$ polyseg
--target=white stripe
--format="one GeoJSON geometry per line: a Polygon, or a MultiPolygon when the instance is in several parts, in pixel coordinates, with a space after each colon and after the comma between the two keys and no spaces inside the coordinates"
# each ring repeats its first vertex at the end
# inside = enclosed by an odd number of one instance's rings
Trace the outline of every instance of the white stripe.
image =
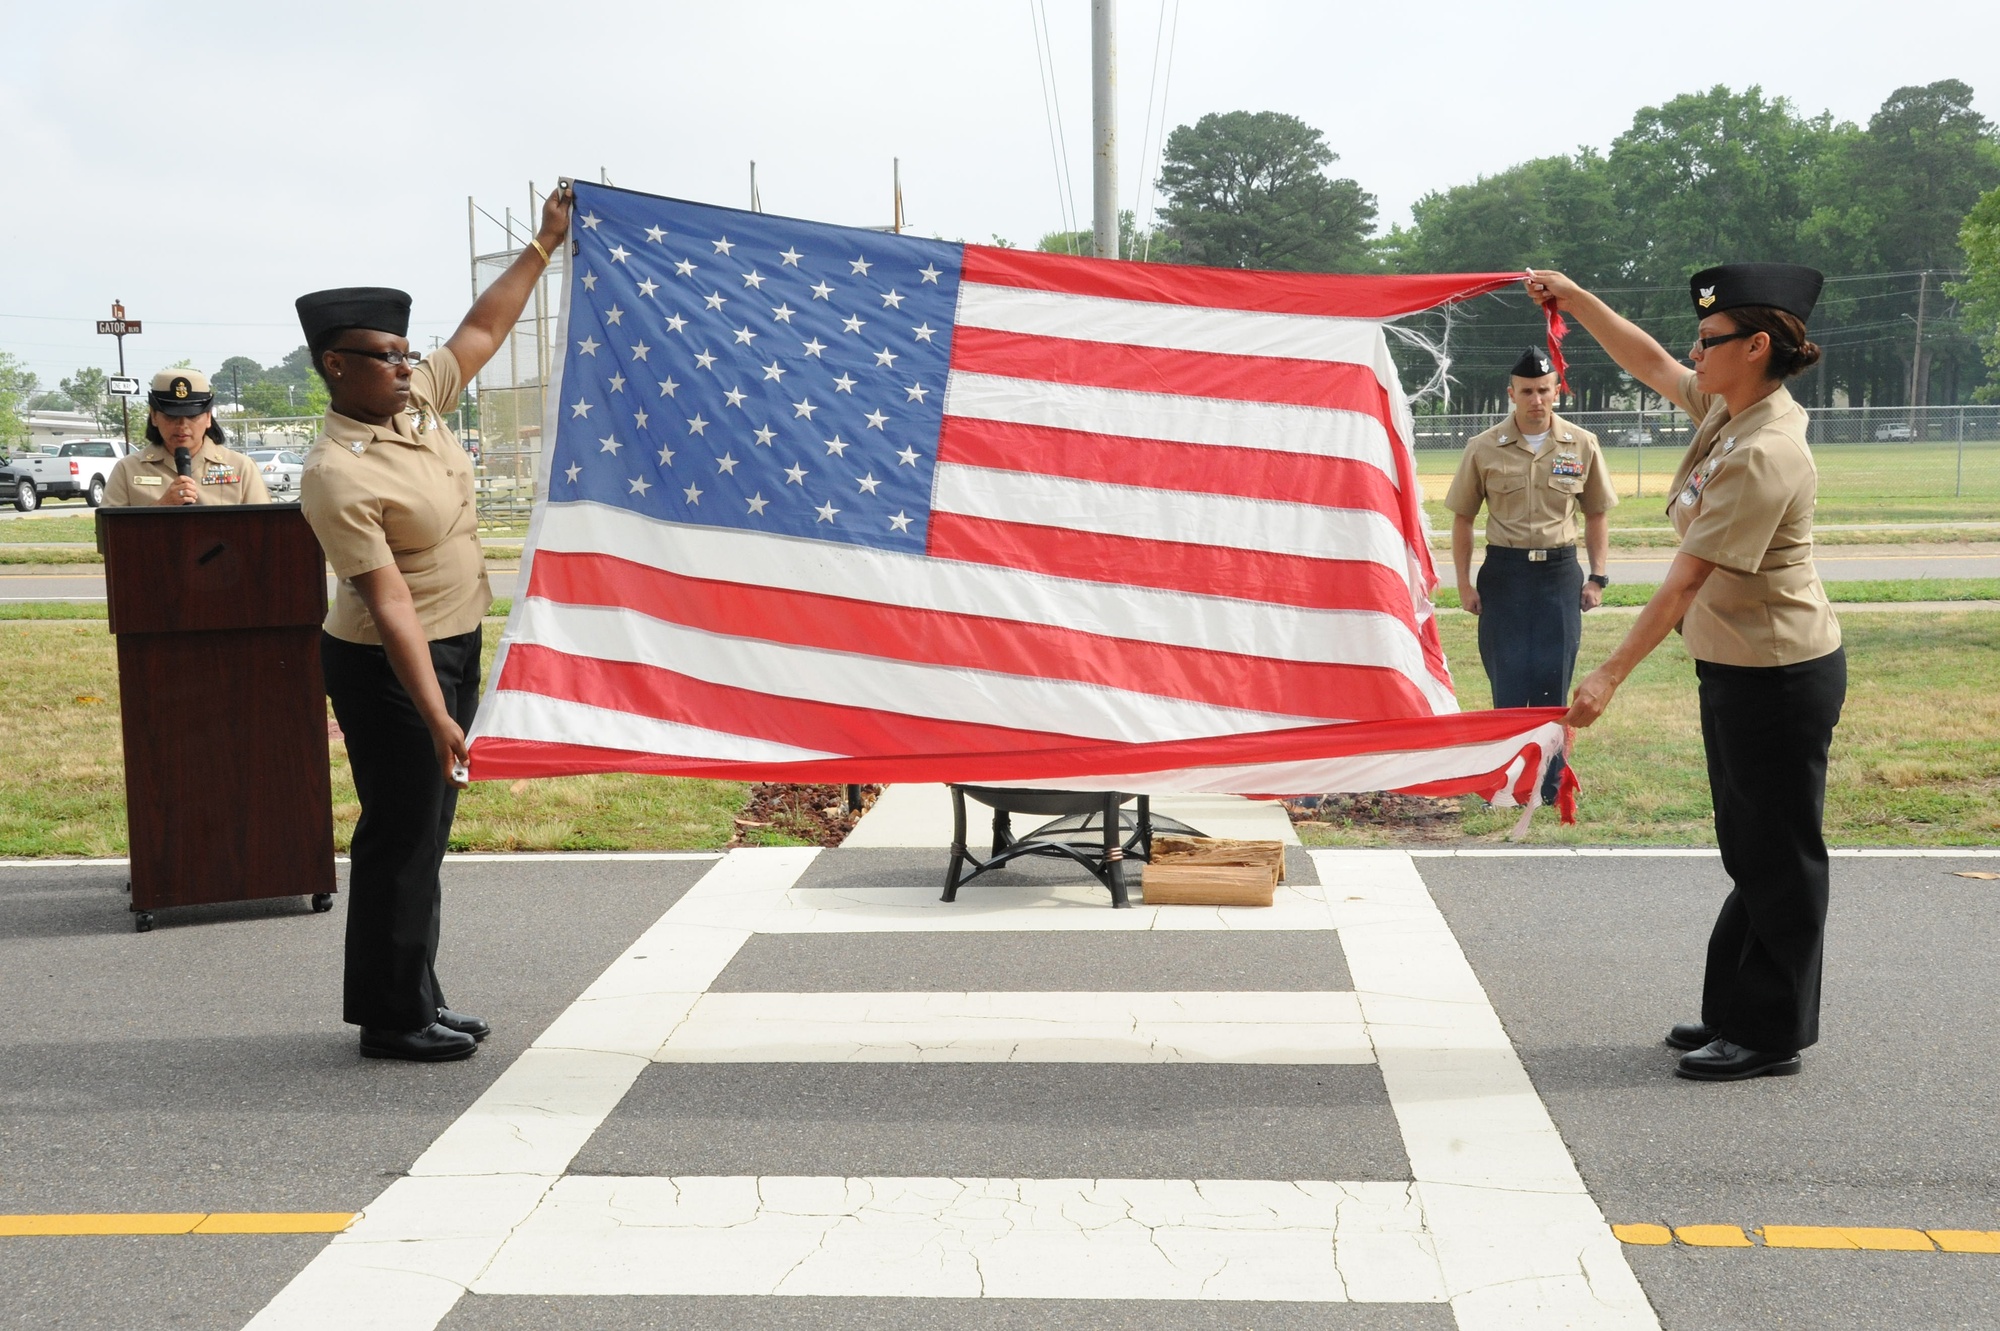
{"type": "Polygon", "coordinates": [[[961,285],[957,316],[958,324],[1017,333],[1189,351],[1374,365],[1382,337],[1378,320],[1232,310],[1053,292],[967,282],[961,285]]]}
{"type": "Polygon", "coordinates": [[[1046,624],[1123,639],[1295,661],[1382,667],[1396,670],[1421,690],[1435,713],[1456,712],[1451,690],[1428,673],[1419,640],[1403,622],[1383,612],[1305,609],[1125,585],[1113,586],[873,549],[654,520],[621,508],[586,503],[558,503],[543,508],[543,550],[611,555],[684,576],[840,597],[878,604],[1046,624]]]}
{"type": "Polygon", "coordinates": [[[1153,489],[1029,473],[939,463],[935,470],[934,510],[991,520],[1320,559],[1365,561],[1383,565],[1402,578],[1407,566],[1407,550],[1395,524],[1379,512],[1351,509],[1328,509],[1233,496],[1153,489]]]}
{"type": "MultiPolygon", "coordinates": [[[[920,1299],[1268,1300],[1283,1303],[1439,1303],[1446,1297],[1433,1249],[1409,1183],[1237,1180],[819,1177],[572,1177],[562,1180],[470,1288],[480,1295],[833,1296],[920,1299]]],[[[914,1325],[985,1321],[948,1304],[908,1314],[914,1325]]],[[[817,1325],[857,1325],[874,1319],[864,1306],[847,1315],[823,1311],[817,1325]]],[[[743,1324],[771,1325],[787,1317],[752,1307],[743,1324]]],[[[1122,1326],[1150,1324],[1145,1314],[1116,1318],[1122,1326]]]]}
{"type": "Polygon", "coordinates": [[[1110,435],[1354,459],[1376,467],[1394,484],[1400,484],[1392,444],[1380,421],[1371,416],[1341,409],[1153,393],[978,374],[953,369],[948,377],[944,405],[945,415],[1061,428],[1110,435]]]}
{"type": "MultiPolygon", "coordinates": [[[[479,707],[471,738],[500,738],[561,743],[727,761],[781,763],[819,760],[841,755],[660,720],[626,712],[501,687],[496,683],[479,707]]],[[[531,611],[523,623],[532,623],[535,617],[531,611]]]]}
{"type": "Polygon", "coordinates": [[[654,1057],[658,1062],[921,1062],[1360,1064],[1374,1061],[1353,993],[1346,992],[898,992],[710,993],[701,997],[654,1057]]]}
{"type": "MultiPolygon", "coordinates": [[[[1101,686],[899,661],[720,635],[666,623],[627,609],[566,605],[533,597],[517,621],[518,641],[536,643],[564,653],[669,669],[707,682],[785,697],[938,719],[1135,742],[1279,729],[1314,723],[1312,718],[1222,707],[1101,686]]],[[[473,733],[720,758],[734,737],[567,702],[534,709],[527,704],[538,696],[496,688],[493,718],[483,706],[473,733]],[[678,747],[682,735],[694,748],[678,747]]],[[[760,745],[769,755],[745,761],[796,761],[833,755],[744,739],[742,745],[760,745]]]]}

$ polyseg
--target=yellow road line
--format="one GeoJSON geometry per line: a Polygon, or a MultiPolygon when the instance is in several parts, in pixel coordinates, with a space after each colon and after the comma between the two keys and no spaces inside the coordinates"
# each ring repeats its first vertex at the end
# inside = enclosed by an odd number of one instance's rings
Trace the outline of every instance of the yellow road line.
{"type": "Polygon", "coordinates": [[[358,1213],[145,1213],[0,1215],[0,1237],[46,1236],[282,1234],[340,1233],[358,1219],[358,1213]]]}
{"type": "Polygon", "coordinates": [[[1613,1224],[1614,1237],[1631,1246],[1666,1246],[1676,1242],[1689,1247],[1714,1248],[1769,1248],[1825,1250],[1972,1253],[2000,1255],[2000,1231],[1834,1226],[1767,1225],[1748,1230],[1736,1225],[1707,1224],[1672,1227],[1650,1223],[1613,1224]]]}

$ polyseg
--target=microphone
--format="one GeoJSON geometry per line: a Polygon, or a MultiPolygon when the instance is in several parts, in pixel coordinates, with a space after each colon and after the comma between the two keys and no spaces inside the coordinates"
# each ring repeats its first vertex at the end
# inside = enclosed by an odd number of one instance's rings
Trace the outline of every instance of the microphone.
{"type": "Polygon", "coordinates": [[[182,477],[192,477],[191,450],[185,447],[181,447],[174,450],[175,463],[177,474],[182,477]]]}

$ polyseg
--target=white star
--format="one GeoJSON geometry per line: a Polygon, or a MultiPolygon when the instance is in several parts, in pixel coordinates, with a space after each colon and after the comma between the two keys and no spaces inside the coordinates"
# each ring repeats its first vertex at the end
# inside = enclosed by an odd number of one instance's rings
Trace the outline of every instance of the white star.
{"type": "Polygon", "coordinates": [[[605,319],[607,323],[615,325],[621,323],[624,312],[615,304],[606,311],[605,319]]]}
{"type": "Polygon", "coordinates": [[[742,275],[745,286],[761,290],[762,283],[767,279],[754,268],[750,273],[742,275]]]}
{"type": "Polygon", "coordinates": [[[719,471],[723,474],[733,474],[738,462],[731,454],[725,453],[721,458],[716,459],[719,471]]]}
{"type": "Polygon", "coordinates": [[[629,257],[629,251],[626,251],[622,246],[614,245],[608,253],[610,258],[615,262],[624,263],[629,257]]]}
{"type": "Polygon", "coordinates": [[[767,425],[755,431],[755,444],[769,447],[776,435],[767,425]]]}
{"type": "Polygon", "coordinates": [[[662,396],[673,396],[679,384],[670,378],[659,381],[660,392],[662,396]]]}
{"type": "Polygon", "coordinates": [[[638,410],[635,414],[635,419],[636,427],[642,430],[646,428],[649,420],[648,414],[643,410],[638,410]]]}
{"type": "Polygon", "coordinates": [[[902,532],[908,531],[912,520],[904,513],[899,511],[899,513],[891,517],[889,521],[893,531],[902,532]]]}
{"type": "Polygon", "coordinates": [[[684,259],[676,262],[675,268],[678,275],[692,277],[697,267],[692,261],[684,259]]]}
{"type": "Polygon", "coordinates": [[[704,434],[708,423],[699,413],[695,416],[688,419],[689,433],[700,435],[704,434]]]}
{"type": "Polygon", "coordinates": [[[797,266],[802,255],[794,249],[789,248],[785,251],[780,252],[780,258],[785,266],[797,266]]]}
{"type": "Polygon", "coordinates": [[[749,345],[758,335],[746,325],[742,328],[734,331],[735,343],[741,345],[749,345]]]}
{"type": "Polygon", "coordinates": [[[819,516],[817,521],[831,524],[839,511],[829,501],[816,509],[819,516]]]}
{"type": "Polygon", "coordinates": [[[926,324],[917,327],[912,330],[918,341],[931,342],[935,331],[926,324]]]}
{"type": "Polygon", "coordinates": [[[804,477],[808,474],[801,466],[796,463],[786,470],[787,483],[802,485],[804,477]]]}
{"type": "Polygon", "coordinates": [[[739,388],[733,387],[725,393],[725,401],[728,406],[740,408],[746,396],[739,388]]]}
{"type": "Polygon", "coordinates": [[[852,387],[856,381],[844,373],[834,381],[837,391],[851,393],[852,387]]]}
{"type": "Polygon", "coordinates": [[[643,498],[647,490],[651,489],[651,484],[642,476],[630,481],[630,493],[637,494],[643,498]]]}
{"type": "Polygon", "coordinates": [[[646,228],[647,240],[652,243],[662,243],[666,234],[665,229],[655,226],[646,228]]]}
{"type": "Polygon", "coordinates": [[[671,448],[667,446],[663,446],[658,453],[659,462],[663,465],[669,466],[672,464],[675,454],[671,448]]]}
{"type": "Polygon", "coordinates": [[[883,429],[887,419],[886,415],[878,410],[867,414],[865,418],[870,428],[883,429]]]}
{"type": "Polygon", "coordinates": [[[580,354],[594,356],[600,344],[588,336],[578,343],[578,350],[580,354]]]}
{"type": "Polygon", "coordinates": [[[698,505],[702,492],[697,485],[691,483],[683,492],[686,502],[691,505],[698,505]]]}
{"type": "Polygon", "coordinates": [[[828,300],[835,289],[822,281],[811,288],[815,300],[828,300]]]}
{"type": "Polygon", "coordinates": [[[754,516],[761,516],[764,508],[768,505],[769,501],[763,498],[760,492],[746,500],[748,507],[748,514],[754,516]]]}
{"type": "Polygon", "coordinates": [[[641,340],[630,348],[630,354],[635,361],[642,361],[646,360],[651,348],[641,340]]]}
{"type": "Polygon", "coordinates": [[[914,449],[907,446],[898,452],[899,465],[916,466],[918,459],[918,455],[914,449]]]}
{"type": "Polygon", "coordinates": [[[601,452],[615,455],[623,444],[614,436],[608,435],[600,440],[601,452]]]}
{"type": "Polygon", "coordinates": [[[789,324],[794,312],[788,305],[782,304],[773,308],[773,316],[775,320],[789,324]]]}
{"type": "Polygon", "coordinates": [[[872,476],[872,472],[857,481],[861,493],[872,495],[879,487],[881,482],[872,476]]]}
{"type": "Polygon", "coordinates": [[[614,375],[607,381],[607,385],[612,392],[621,392],[626,381],[622,374],[614,373],[614,375]]]}
{"type": "Polygon", "coordinates": [[[793,404],[795,409],[795,418],[802,417],[810,420],[813,413],[817,408],[807,398],[793,404]]]}
{"type": "Polygon", "coordinates": [[[601,219],[591,213],[586,213],[582,219],[581,219],[585,228],[594,230],[598,228],[601,219]]]}
{"type": "Polygon", "coordinates": [[[711,310],[720,311],[726,302],[726,298],[722,297],[718,292],[714,292],[704,298],[706,304],[711,310]]]}
{"type": "Polygon", "coordinates": [[[865,323],[858,315],[850,315],[843,323],[844,331],[858,334],[865,323]]]}
{"type": "Polygon", "coordinates": [[[825,349],[824,345],[815,338],[802,344],[804,353],[814,357],[820,357],[825,349]]]}
{"type": "Polygon", "coordinates": [[[906,298],[892,288],[889,292],[883,294],[882,299],[885,307],[900,309],[900,304],[906,298]]]}
{"type": "Polygon", "coordinates": [[[914,383],[904,391],[906,391],[906,400],[920,402],[924,401],[929,391],[919,383],[914,383]]]}
{"type": "Polygon", "coordinates": [[[586,271],[582,277],[581,281],[587,291],[594,291],[595,286],[598,279],[593,272],[586,271]]]}
{"type": "Polygon", "coordinates": [[[781,381],[786,371],[775,358],[773,362],[766,366],[762,367],[764,380],[769,381],[781,381]]]}
{"type": "Polygon", "coordinates": [[[658,284],[649,278],[642,281],[637,288],[642,296],[652,298],[657,289],[658,284]]]}
{"type": "Polygon", "coordinates": [[[570,483],[574,484],[579,476],[581,469],[579,465],[572,463],[565,471],[566,478],[570,483]]]}
{"type": "Polygon", "coordinates": [[[686,326],[686,320],[677,313],[669,316],[665,324],[668,330],[677,333],[681,332],[686,326]]]}
{"type": "Polygon", "coordinates": [[[715,252],[726,256],[730,254],[734,246],[725,236],[712,242],[715,252]]]}
{"type": "Polygon", "coordinates": [[[705,349],[695,357],[698,368],[711,370],[717,358],[705,349]]]}
{"type": "Polygon", "coordinates": [[[572,406],[573,418],[582,417],[586,419],[591,406],[587,401],[581,399],[572,406]]]}
{"type": "Polygon", "coordinates": [[[927,264],[923,269],[918,270],[924,283],[935,284],[942,272],[931,265],[927,264]]]}
{"type": "Polygon", "coordinates": [[[874,355],[879,366],[889,367],[893,365],[894,360],[899,357],[886,347],[874,355]]]}
{"type": "Polygon", "coordinates": [[[872,266],[865,258],[859,257],[849,262],[852,274],[865,276],[872,266]]]}
{"type": "Polygon", "coordinates": [[[842,440],[837,433],[833,438],[824,441],[828,454],[844,457],[844,450],[850,446],[847,441],[842,440]]]}

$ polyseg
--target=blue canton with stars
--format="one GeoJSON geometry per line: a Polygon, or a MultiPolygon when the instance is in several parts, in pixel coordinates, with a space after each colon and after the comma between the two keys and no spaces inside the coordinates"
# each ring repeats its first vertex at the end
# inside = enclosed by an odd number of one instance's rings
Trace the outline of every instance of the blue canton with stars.
{"type": "Polygon", "coordinates": [[[961,265],[959,245],[672,200],[578,182],[573,216],[568,331],[548,500],[608,503],[655,518],[922,553],[925,544],[961,265]]]}

